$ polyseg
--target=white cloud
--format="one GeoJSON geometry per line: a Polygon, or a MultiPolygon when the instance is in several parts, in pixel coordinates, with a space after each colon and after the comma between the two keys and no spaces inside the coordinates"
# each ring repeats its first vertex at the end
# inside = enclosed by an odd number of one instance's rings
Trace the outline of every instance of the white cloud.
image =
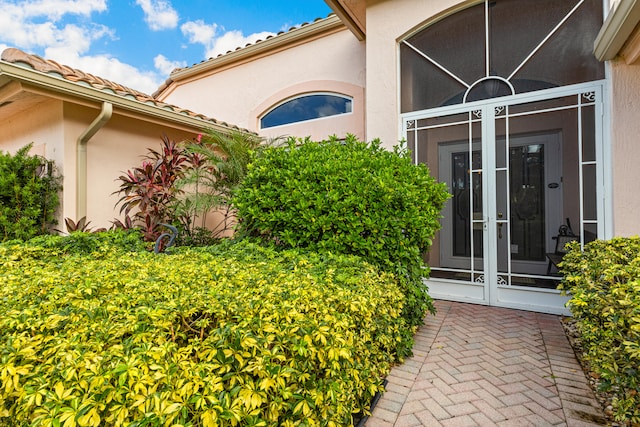
{"type": "Polygon", "coordinates": [[[187,22],[181,26],[181,30],[184,35],[188,37],[190,43],[199,43],[207,46],[214,40],[217,29],[217,24],[206,24],[201,19],[196,21],[191,21],[187,22]]]}
{"type": "Polygon", "coordinates": [[[152,94],[163,80],[161,76],[157,73],[152,71],[142,71],[128,64],[122,62],[115,58],[105,55],[82,56],[68,50],[63,47],[46,48],[45,55],[48,58],[55,58],[56,62],[76,68],[86,72],[126,86],[148,94],[152,94]]]}
{"type": "Polygon", "coordinates": [[[151,30],[156,31],[176,28],[178,24],[179,18],[178,14],[168,1],[160,0],[136,0],[136,3],[143,9],[145,16],[145,20],[151,30]]]}
{"type": "Polygon", "coordinates": [[[60,25],[57,22],[63,14],[78,14],[87,15],[94,11],[103,11],[106,7],[104,1],[91,0],[87,1],[66,1],[62,0],[42,1],[28,1],[17,4],[0,1],[0,33],[3,42],[17,46],[23,49],[33,49],[51,46],[65,45],[75,52],[84,52],[88,50],[92,41],[99,39],[105,36],[113,36],[113,32],[105,26],[91,23],[81,26],[72,24],[60,25]],[[48,22],[41,22],[43,18],[47,18],[48,22]],[[51,5],[58,8],[54,10],[51,5]]]}
{"type": "Polygon", "coordinates": [[[188,38],[190,43],[195,43],[202,44],[205,49],[205,57],[215,57],[226,52],[234,50],[239,47],[243,47],[250,43],[254,43],[258,40],[263,40],[267,37],[275,34],[271,32],[265,32],[255,33],[245,36],[242,32],[237,30],[227,31],[217,37],[218,29],[217,23],[207,24],[200,20],[187,22],[181,26],[182,33],[188,38]]]}
{"type": "Polygon", "coordinates": [[[206,57],[214,57],[219,54],[223,54],[228,51],[232,51],[239,47],[244,47],[250,43],[254,43],[258,40],[264,40],[267,36],[276,34],[269,32],[264,32],[256,33],[246,36],[243,35],[241,31],[228,31],[221,36],[216,38],[213,48],[207,50],[206,57]]]}
{"type": "Polygon", "coordinates": [[[76,23],[64,23],[59,22],[67,15],[89,16],[94,12],[106,11],[106,0],[40,0],[14,1],[0,0],[0,48],[14,46],[29,52],[43,52],[44,57],[58,62],[124,85],[146,93],[153,93],[164,79],[162,75],[155,71],[143,71],[108,55],[90,55],[92,43],[105,37],[116,38],[113,30],[105,26],[81,20],[76,23]]]}
{"type": "Polygon", "coordinates": [[[160,54],[154,58],[154,64],[156,68],[162,75],[167,76],[176,68],[183,68],[187,66],[187,63],[184,61],[170,61],[164,56],[160,54]]]}
{"type": "Polygon", "coordinates": [[[107,10],[106,0],[30,0],[17,2],[5,1],[0,1],[0,8],[6,16],[18,17],[22,19],[26,19],[36,17],[44,17],[56,21],[60,19],[66,14],[71,14],[84,16],[88,16],[94,12],[103,12],[107,10]]]}

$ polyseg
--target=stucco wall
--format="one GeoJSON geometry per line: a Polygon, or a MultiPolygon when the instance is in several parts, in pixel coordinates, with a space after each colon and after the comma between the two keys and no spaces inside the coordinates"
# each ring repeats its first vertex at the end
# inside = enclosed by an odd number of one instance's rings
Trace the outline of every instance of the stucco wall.
{"type": "Polygon", "coordinates": [[[640,235],[640,222],[638,214],[640,210],[640,193],[637,188],[640,181],[640,98],[640,65],[627,65],[621,61],[613,61],[611,68],[611,82],[612,86],[611,103],[611,131],[613,194],[614,218],[614,235],[621,236],[640,235]]]}
{"type": "MultiPolygon", "coordinates": [[[[91,227],[109,227],[113,218],[120,218],[119,209],[114,208],[119,196],[111,194],[119,188],[118,177],[124,172],[141,164],[143,155],[147,154],[149,147],[159,151],[163,133],[176,141],[194,138],[195,134],[123,116],[116,109],[111,119],[87,144],[87,219],[91,221],[91,227]]],[[[65,156],[65,164],[74,165],[68,169],[75,171],[76,159],[76,142],[79,135],[85,130],[98,114],[99,110],[71,104],[65,104],[64,112],[65,122],[64,130],[66,151],[69,155],[65,156]]],[[[75,199],[76,181],[75,173],[65,178],[65,199],[69,199],[69,206],[65,210],[65,215],[77,221],[75,199]]]]}
{"type": "Polygon", "coordinates": [[[380,138],[387,147],[396,145],[401,136],[399,125],[399,104],[398,41],[427,22],[429,18],[439,15],[457,5],[477,3],[472,1],[446,0],[433,1],[415,0],[405,0],[383,1],[367,1],[367,38],[366,53],[367,61],[366,84],[366,139],[380,138]]]}
{"type": "MultiPolygon", "coordinates": [[[[392,146],[401,136],[399,125],[399,106],[398,41],[436,17],[442,17],[460,8],[478,2],[472,1],[442,0],[434,3],[418,0],[399,0],[391,1],[375,0],[367,2],[367,21],[366,134],[367,140],[379,136],[387,146],[392,146]]],[[[613,235],[626,236],[640,234],[640,222],[637,217],[640,210],[640,195],[636,189],[640,180],[638,164],[640,157],[640,99],[640,64],[628,65],[620,60],[612,61],[610,70],[611,92],[605,102],[610,102],[610,132],[604,136],[606,150],[611,150],[612,170],[604,173],[612,178],[613,235]]]]}
{"type": "Polygon", "coordinates": [[[48,100],[43,100],[28,111],[16,114],[0,122],[0,150],[12,153],[29,143],[33,143],[32,153],[44,156],[61,166],[63,158],[62,135],[63,135],[61,122],[62,114],[62,101],[48,100]]]}
{"type": "Polygon", "coordinates": [[[321,139],[331,134],[342,136],[348,132],[364,138],[364,102],[365,60],[364,43],[360,42],[346,28],[336,33],[247,62],[220,70],[191,81],[179,81],[177,85],[168,91],[164,100],[232,124],[258,132],[266,137],[287,135],[304,136],[310,135],[314,139],[321,139]],[[292,96],[312,91],[333,91],[354,97],[353,113],[259,131],[258,117],[271,107],[292,96]]]}
{"type": "MultiPolygon", "coordinates": [[[[63,185],[66,189],[67,184],[64,163],[65,157],[64,136],[64,129],[62,124],[63,108],[62,101],[43,98],[41,102],[33,106],[27,111],[21,112],[0,121],[0,151],[14,153],[19,149],[30,143],[34,143],[30,154],[43,156],[54,161],[58,172],[63,176],[63,185]]],[[[58,223],[60,224],[65,213],[65,206],[71,202],[65,194],[60,201],[60,208],[58,212],[58,223]]]]}

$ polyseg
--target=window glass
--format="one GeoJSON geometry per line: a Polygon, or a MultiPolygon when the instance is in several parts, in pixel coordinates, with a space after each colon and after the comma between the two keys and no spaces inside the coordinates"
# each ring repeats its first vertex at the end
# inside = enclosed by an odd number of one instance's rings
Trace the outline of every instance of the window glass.
{"type": "Polygon", "coordinates": [[[344,96],[329,94],[311,94],[294,98],[279,105],[263,116],[260,122],[262,128],[266,128],[305,121],[315,119],[348,113],[352,113],[352,100],[344,96]]]}

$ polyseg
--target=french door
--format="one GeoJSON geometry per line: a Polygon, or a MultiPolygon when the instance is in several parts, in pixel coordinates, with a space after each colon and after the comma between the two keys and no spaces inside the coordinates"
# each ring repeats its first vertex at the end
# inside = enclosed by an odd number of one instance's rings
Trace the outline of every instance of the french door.
{"type": "Polygon", "coordinates": [[[602,233],[603,200],[601,83],[592,83],[511,96],[454,106],[403,114],[403,127],[406,139],[416,162],[427,164],[434,176],[446,183],[452,196],[443,210],[442,226],[426,259],[432,271],[427,283],[433,297],[554,313],[565,313],[566,298],[556,290],[560,277],[556,270],[548,271],[547,253],[553,252],[559,227],[568,223],[583,243],[602,233]]]}

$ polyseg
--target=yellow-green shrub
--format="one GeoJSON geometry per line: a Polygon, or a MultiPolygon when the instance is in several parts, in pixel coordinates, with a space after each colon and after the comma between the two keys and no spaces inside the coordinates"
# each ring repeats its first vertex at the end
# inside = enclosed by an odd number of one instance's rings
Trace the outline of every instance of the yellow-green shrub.
{"type": "MultiPolygon", "coordinates": [[[[391,151],[384,149],[379,139],[369,142],[359,141],[354,135],[347,135],[344,140],[338,140],[335,136],[320,142],[290,138],[286,145],[266,148],[249,166],[246,177],[232,198],[238,216],[237,235],[258,237],[284,248],[298,248],[356,255],[381,268],[397,275],[399,285],[405,296],[403,316],[410,325],[417,327],[423,324],[426,312],[435,313],[435,308],[422,278],[430,273],[421,255],[430,249],[434,234],[440,227],[441,210],[449,196],[445,185],[436,181],[425,164],[414,164],[409,151],[398,146],[391,151]]],[[[409,343],[413,336],[411,329],[404,339],[409,343]]]]}
{"type": "Polygon", "coordinates": [[[246,242],[217,248],[181,249],[169,255],[125,251],[104,244],[91,254],[65,254],[60,249],[21,245],[0,245],[0,425],[126,426],[281,426],[350,425],[354,414],[363,414],[394,359],[405,323],[401,316],[403,298],[391,276],[353,257],[307,254],[292,251],[279,253],[246,242]]]}
{"type": "Polygon", "coordinates": [[[584,251],[580,251],[580,244],[574,243],[570,251],[563,259],[561,266],[565,275],[561,288],[571,293],[569,306],[576,321],[585,349],[584,356],[591,368],[600,378],[600,389],[614,394],[613,405],[615,417],[618,421],[627,421],[634,425],[640,425],[640,238],[616,238],[609,241],[595,241],[585,246],[584,251]]]}

